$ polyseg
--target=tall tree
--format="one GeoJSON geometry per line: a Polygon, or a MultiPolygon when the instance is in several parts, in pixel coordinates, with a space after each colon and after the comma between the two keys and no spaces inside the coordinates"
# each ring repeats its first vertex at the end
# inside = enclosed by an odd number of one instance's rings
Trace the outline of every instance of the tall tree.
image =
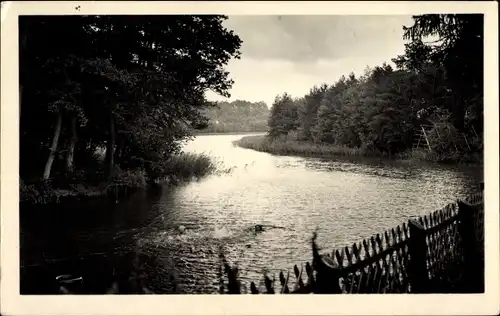
{"type": "Polygon", "coordinates": [[[191,129],[206,126],[206,119],[202,114],[202,110],[213,105],[203,97],[207,89],[228,97],[232,81],[224,67],[231,58],[239,58],[241,41],[237,35],[223,27],[224,16],[52,16],[20,18],[20,37],[21,131],[21,174],[33,175],[43,159],[34,162],[26,157],[45,157],[44,177],[50,177],[52,163],[65,152],[65,169],[73,171],[75,162],[82,161],[77,155],[92,156],[94,149],[105,145],[109,171],[117,164],[154,169],[156,164],[163,161],[178,150],[179,144],[191,134],[191,129]],[[60,144],[65,144],[66,148],[60,150],[60,144]],[[47,160],[47,148],[50,153],[47,160]]]}
{"type": "Polygon", "coordinates": [[[298,115],[299,133],[299,137],[304,140],[312,140],[312,130],[316,123],[318,111],[322,99],[323,99],[328,88],[328,85],[324,84],[318,87],[316,86],[311,89],[309,93],[305,97],[303,105],[299,108],[298,115]]]}
{"type": "Polygon", "coordinates": [[[281,95],[276,96],[275,100],[271,108],[268,123],[269,129],[268,134],[272,137],[276,137],[281,135],[285,135],[291,131],[296,130],[297,126],[298,112],[298,105],[292,98],[289,94],[285,93],[281,95]]]}
{"type": "Polygon", "coordinates": [[[471,108],[475,118],[474,123],[477,129],[482,130],[482,107],[477,104],[482,103],[483,83],[483,65],[484,37],[483,22],[484,18],[482,14],[427,14],[413,17],[414,24],[409,27],[404,27],[404,38],[417,42],[431,35],[438,38],[431,46],[431,57],[434,62],[441,63],[445,68],[450,88],[454,98],[453,103],[453,117],[454,123],[458,130],[464,130],[465,116],[468,108],[471,108]]]}

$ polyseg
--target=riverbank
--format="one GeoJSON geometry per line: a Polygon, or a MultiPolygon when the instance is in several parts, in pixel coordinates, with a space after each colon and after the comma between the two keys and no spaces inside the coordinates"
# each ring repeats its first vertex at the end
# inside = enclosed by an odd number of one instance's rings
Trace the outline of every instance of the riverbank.
{"type": "Polygon", "coordinates": [[[196,181],[204,177],[215,174],[223,174],[231,172],[231,168],[224,168],[221,162],[205,154],[183,153],[172,157],[160,172],[161,176],[155,179],[149,179],[144,169],[122,170],[118,167],[106,177],[101,169],[91,170],[81,170],[70,175],[66,174],[56,175],[49,180],[38,179],[27,181],[20,180],[20,202],[30,204],[37,204],[58,203],[62,200],[71,199],[86,199],[110,196],[117,199],[121,196],[125,196],[137,189],[141,189],[153,185],[177,185],[191,181],[196,181]]]}
{"type": "Polygon", "coordinates": [[[321,158],[338,157],[354,158],[367,157],[400,160],[409,160],[445,163],[461,163],[477,165],[481,164],[482,159],[479,155],[461,156],[454,159],[443,159],[435,154],[424,151],[413,151],[392,155],[375,151],[371,151],[363,148],[354,148],[339,146],[328,144],[320,144],[297,140],[285,137],[272,140],[265,135],[258,135],[254,136],[247,136],[233,142],[233,144],[240,147],[273,154],[276,155],[292,155],[306,157],[317,157],[321,158]]]}
{"type": "Polygon", "coordinates": [[[244,131],[234,132],[230,131],[224,132],[199,132],[194,133],[194,136],[206,136],[225,135],[237,135],[256,134],[266,134],[267,132],[267,130],[263,131],[244,131]]]}

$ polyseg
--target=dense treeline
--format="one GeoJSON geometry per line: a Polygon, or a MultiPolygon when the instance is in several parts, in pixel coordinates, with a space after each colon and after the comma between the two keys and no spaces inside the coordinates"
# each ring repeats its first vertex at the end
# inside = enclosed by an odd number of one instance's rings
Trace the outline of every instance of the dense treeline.
{"type": "MultiPolygon", "coordinates": [[[[413,17],[414,23],[411,27],[404,27],[404,38],[409,40],[405,47],[405,53],[392,60],[396,67],[385,64],[367,69],[362,76],[357,77],[352,73],[347,77],[343,76],[331,86],[325,85],[313,87],[308,94],[301,98],[294,99],[286,93],[277,97],[272,107],[268,123],[270,140],[282,140],[339,146],[358,149],[364,152],[392,155],[411,152],[423,126],[427,126],[426,135],[429,143],[424,154],[426,159],[455,161],[465,157],[476,159],[482,158],[483,105],[483,15],[424,15],[413,17]],[[431,42],[424,42],[426,36],[434,36],[438,40],[431,42]]],[[[428,143],[423,139],[422,144],[428,143]]]]}
{"type": "Polygon", "coordinates": [[[173,157],[180,152],[182,142],[189,138],[193,130],[206,127],[207,119],[202,112],[215,105],[204,98],[205,92],[210,90],[229,98],[228,90],[233,84],[224,68],[231,58],[239,58],[241,41],[237,35],[223,27],[224,16],[187,16],[20,16],[20,175],[22,180],[29,181],[41,178],[62,185],[85,182],[120,181],[143,182],[164,176],[173,157]],[[100,163],[98,152],[104,148],[104,162],[100,163]]]}
{"type": "Polygon", "coordinates": [[[232,102],[224,102],[226,101],[217,102],[217,105],[206,110],[205,116],[209,119],[208,127],[202,130],[203,133],[219,133],[242,132],[265,132],[268,130],[267,121],[269,114],[269,109],[265,102],[252,102],[241,100],[236,100],[232,102]]]}

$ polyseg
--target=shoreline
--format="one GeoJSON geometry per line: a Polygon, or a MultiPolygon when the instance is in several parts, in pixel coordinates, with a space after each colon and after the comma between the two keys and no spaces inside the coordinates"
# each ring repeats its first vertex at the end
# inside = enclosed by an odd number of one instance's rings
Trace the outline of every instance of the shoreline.
{"type": "Polygon", "coordinates": [[[174,176],[170,176],[156,182],[149,183],[143,186],[132,187],[116,185],[116,191],[113,186],[103,188],[102,185],[97,186],[88,184],[84,182],[79,183],[75,188],[50,188],[44,192],[45,195],[38,201],[30,201],[28,198],[20,199],[20,204],[32,207],[62,203],[66,201],[77,201],[95,199],[111,199],[120,200],[128,197],[138,190],[153,190],[165,186],[172,188],[173,187],[181,186],[188,183],[199,180],[208,175],[198,176],[194,176],[190,178],[182,178],[174,176]]]}
{"type": "Polygon", "coordinates": [[[292,140],[278,140],[270,141],[266,135],[256,135],[254,136],[247,136],[232,142],[236,146],[243,148],[271,154],[279,156],[291,156],[312,158],[335,159],[343,159],[360,160],[365,159],[382,160],[386,160],[398,162],[420,162],[432,164],[447,165],[474,166],[483,166],[483,163],[479,161],[441,161],[412,157],[410,153],[404,153],[392,155],[382,155],[372,152],[365,152],[361,149],[345,147],[340,147],[332,145],[319,145],[307,142],[292,140]]]}
{"type": "Polygon", "coordinates": [[[256,134],[265,134],[268,132],[266,131],[251,131],[247,132],[214,132],[198,133],[194,133],[193,136],[207,136],[226,135],[237,135],[256,134]]]}
{"type": "Polygon", "coordinates": [[[164,170],[154,178],[149,178],[142,169],[125,170],[120,172],[112,178],[106,177],[97,180],[90,180],[87,176],[93,172],[89,170],[82,170],[84,175],[77,180],[67,176],[45,180],[39,178],[28,181],[20,179],[19,190],[20,194],[19,198],[20,204],[39,205],[59,203],[63,200],[76,200],[98,198],[112,198],[116,200],[127,197],[136,190],[153,188],[161,186],[179,186],[185,183],[196,181],[210,175],[231,173],[232,169],[223,167],[217,159],[203,154],[195,154],[191,153],[179,155],[172,159],[168,165],[164,166],[164,170]]]}

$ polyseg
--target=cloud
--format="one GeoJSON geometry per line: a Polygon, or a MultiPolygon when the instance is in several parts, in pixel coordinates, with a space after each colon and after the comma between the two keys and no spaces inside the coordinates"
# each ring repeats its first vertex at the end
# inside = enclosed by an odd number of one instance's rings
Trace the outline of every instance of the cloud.
{"type": "Polygon", "coordinates": [[[249,58],[262,59],[286,60],[299,63],[303,62],[308,63],[314,62],[320,59],[336,59],[382,53],[386,50],[401,45],[402,25],[411,23],[410,16],[309,16],[232,16],[225,22],[225,26],[239,34],[243,41],[242,50],[242,55],[249,58]]]}
{"type": "MultiPolygon", "coordinates": [[[[366,67],[379,65],[404,52],[404,42],[402,38],[402,25],[411,25],[411,16],[231,16],[224,23],[225,27],[235,31],[243,41],[241,59],[231,61],[227,67],[231,77],[235,82],[230,92],[232,96],[229,100],[242,99],[250,101],[264,101],[271,105],[276,95],[285,92],[297,97],[301,97],[308,92],[311,87],[324,83],[333,84],[343,75],[347,76],[353,71],[357,76],[361,75],[366,67]]],[[[213,101],[224,99],[210,92],[206,96],[213,101]]]]}

